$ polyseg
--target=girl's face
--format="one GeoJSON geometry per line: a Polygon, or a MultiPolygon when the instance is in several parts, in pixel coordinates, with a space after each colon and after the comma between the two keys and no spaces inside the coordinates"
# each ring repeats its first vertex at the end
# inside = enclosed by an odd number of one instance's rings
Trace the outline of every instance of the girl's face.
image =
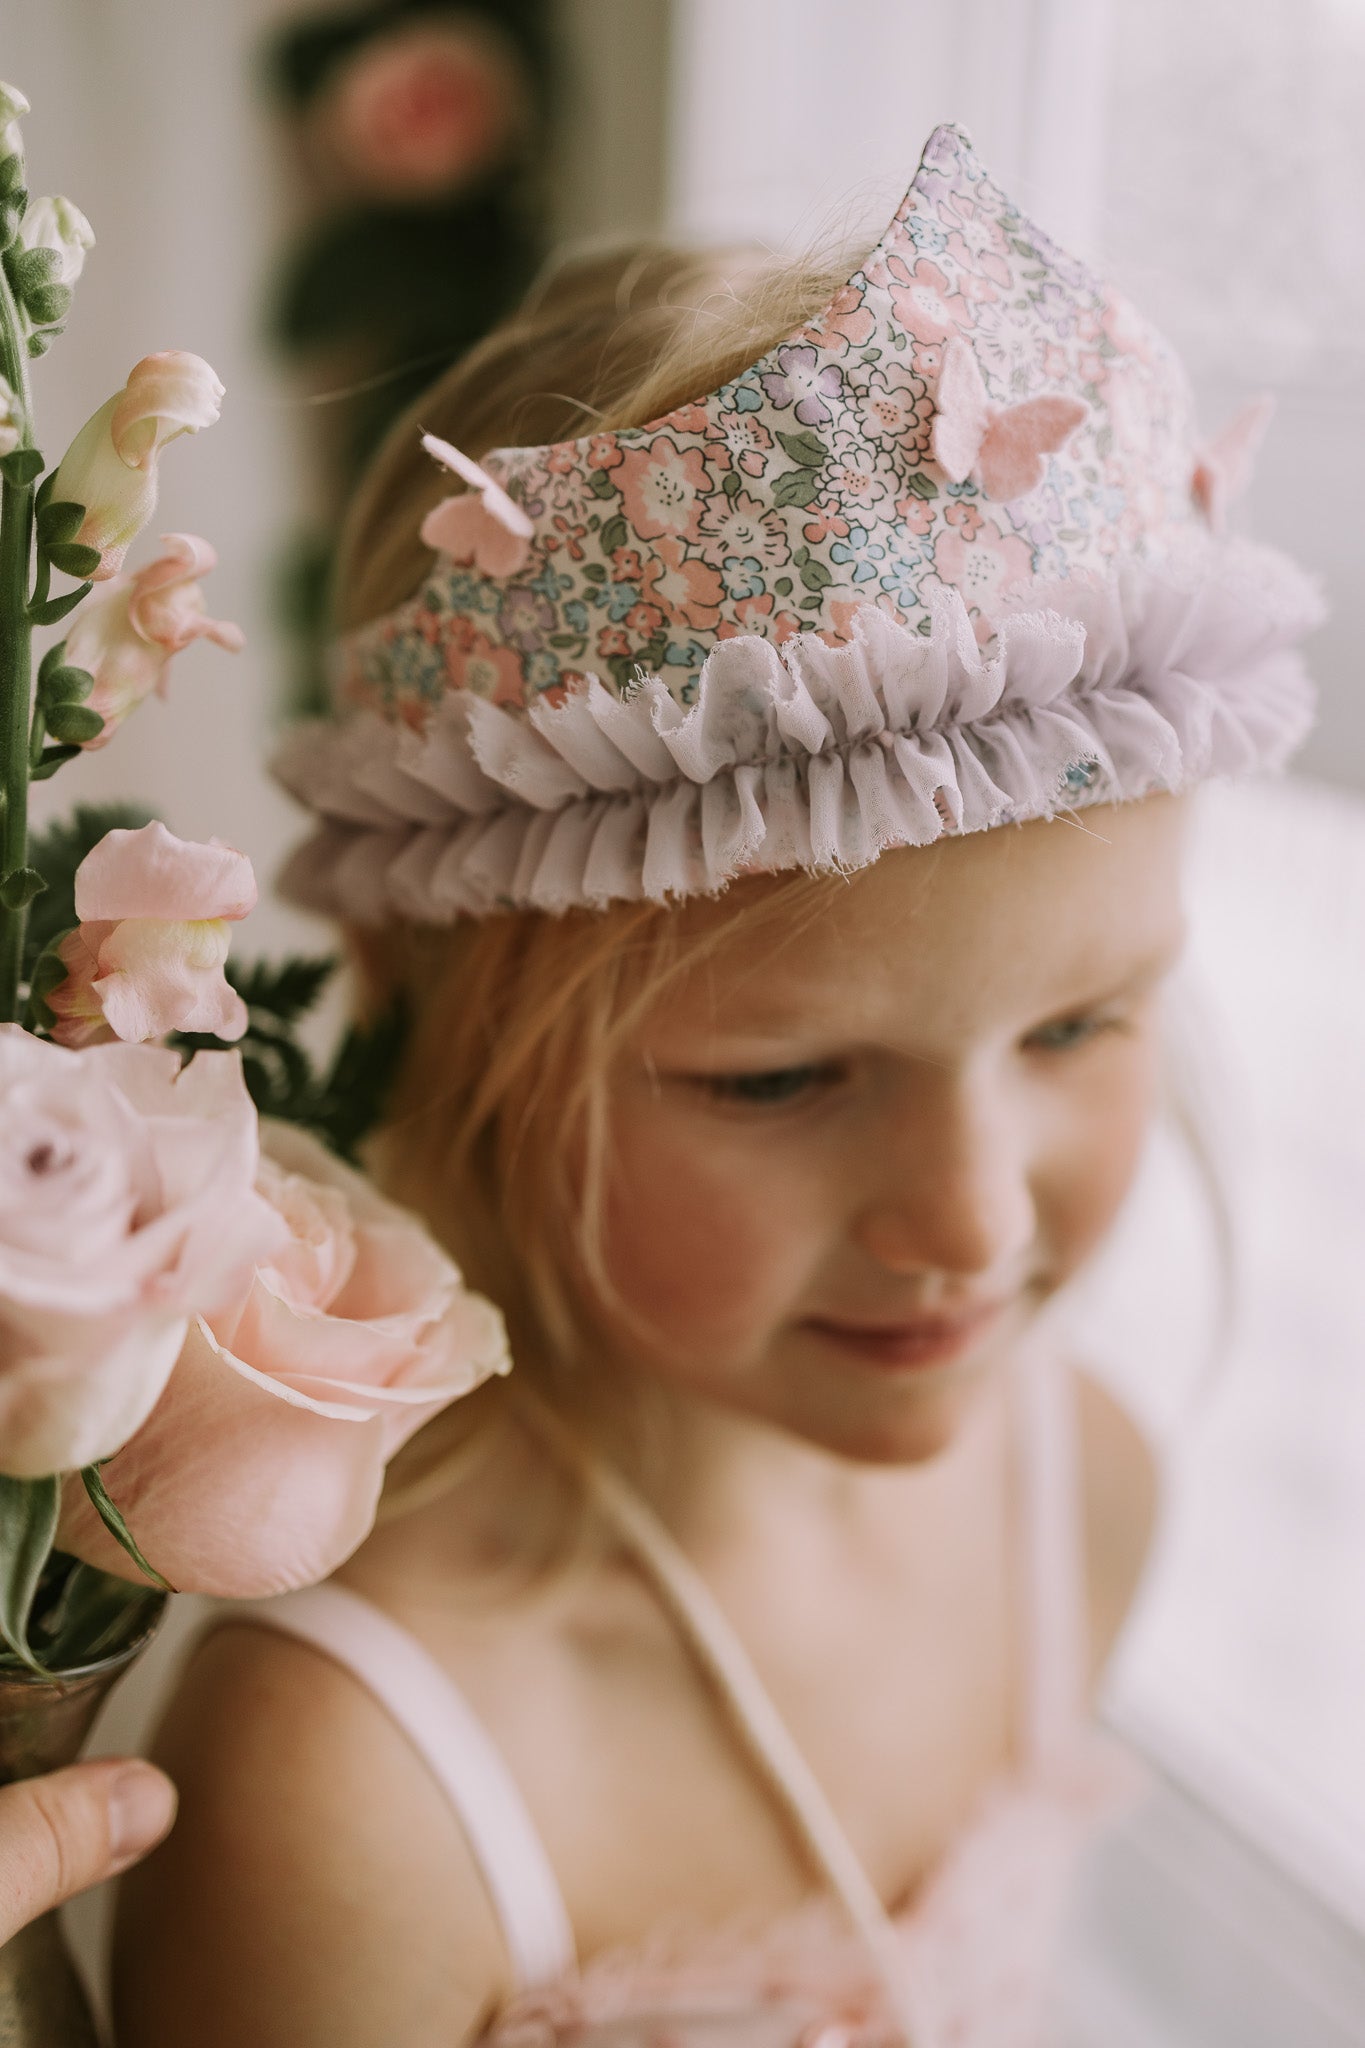
{"type": "Polygon", "coordinates": [[[1060,819],[890,853],[823,900],[813,920],[756,946],[740,917],[715,954],[663,999],[611,1077],[612,1161],[606,1211],[606,1268],[631,1318],[603,1308],[600,1331],[616,1356],[677,1392],[758,1419],[850,1459],[898,1463],[931,1456],[950,1440],[975,1387],[1103,1237],[1131,1181],[1152,1104],[1158,1056],[1158,992],[1182,942],[1179,887],[1182,805],[1165,797],[1085,811],[1080,826],[1060,819]]]}

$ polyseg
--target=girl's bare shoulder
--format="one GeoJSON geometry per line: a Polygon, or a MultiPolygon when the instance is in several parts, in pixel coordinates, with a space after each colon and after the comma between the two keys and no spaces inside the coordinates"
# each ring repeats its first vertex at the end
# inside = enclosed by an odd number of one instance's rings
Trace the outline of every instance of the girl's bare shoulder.
{"type": "Polygon", "coordinates": [[[1082,1501],[1091,1646],[1091,1677],[1097,1682],[1137,1593],[1151,1546],[1160,1506],[1160,1471],[1151,1443],[1130,1410],[1092,1373],[1076,1371],[1082,1463],[1082,1501]]]}
{"type": "Polygon", "coordinates": [[[311,1647],[266,1628],[232,1623],[215,1628],[195,1649],[162,1724],[153,1753],[181,1789],[178,1824],[164,1847],[120,1888],[113,1987],[119,2040],[135,2048],[181,2048],[191,2031],[198,2048],[250,2042],[257,2048],[326,2039],[335,2048],[369,2048],[380,2039],[444,2048],[473,2037],[507,1993],[505,1952],[479,1873],[446,1798],[400,1730],[354,1678],[311,1647]]]}

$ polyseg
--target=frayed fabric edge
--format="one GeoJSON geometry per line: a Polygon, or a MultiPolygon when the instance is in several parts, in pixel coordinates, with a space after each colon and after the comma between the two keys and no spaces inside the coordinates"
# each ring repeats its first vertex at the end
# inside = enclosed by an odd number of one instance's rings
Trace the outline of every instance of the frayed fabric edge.
{"type": "Polygon", "coordinates": [[[1316,587],[1283,554],[1226,541],[1157,566],[1129,562],[1108,581],[1034,585],[1018,593],[984,649],[955,589],[934,590],[925,634],[868,605],[854,615],[852,639],[836,647],[810,634],[780,644],[742,635],[714,647],[686,704],[652,675],[623,697],[592,676],[564,697],[520,710],[454,691],[433,708],[420,732],[370,711],[295,729],[276,758],[274,774],[322,823],[286,866],[280,890],[299,906],[366,925],[397,918],[431,925],[516,907],[550,911],[717,893],[739,876],[793,870],[852,872],[890,849],[1284,766],[1310,725],[1315,696],[1296,645],[1322,614],[1316,587]]]}

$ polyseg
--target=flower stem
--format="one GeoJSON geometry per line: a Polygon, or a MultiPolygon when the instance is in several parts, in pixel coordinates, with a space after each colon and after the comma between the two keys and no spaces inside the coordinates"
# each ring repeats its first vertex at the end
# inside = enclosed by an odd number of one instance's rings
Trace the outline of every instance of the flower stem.
{"type": "MultiPolygon", "coordinates": [[[[0,803],[0,878],[23,868],[27,861],[30,721],[32,692],[31,623],[28,614],[28,584],[34,521],[34,484],[14,484],[6,478],[0,485],[0,803]]],[[[8,280],[0,266],[0,366],[18,400],[25,426],[21,445],[32,445],[32,408],[25,329],[8,280]]],[[[20,988],[27,908],[8,909],[0,902],[0,1022],[17,1021],[20,1005],[20,988]]]]}

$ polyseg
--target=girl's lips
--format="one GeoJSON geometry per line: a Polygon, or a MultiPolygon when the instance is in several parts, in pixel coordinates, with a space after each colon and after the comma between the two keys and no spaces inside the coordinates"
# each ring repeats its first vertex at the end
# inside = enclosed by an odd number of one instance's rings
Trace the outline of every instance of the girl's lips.
{"type": "Polygon", "coordinates": [[[960,1316],[925,1318],[904,1325],[863,1326],[809,1318],[804,1326],[846,1352],[851,1352],[866,1363],[893,1371],[951,1364],[973,1348],[1002,1317],[1008,1304],[1002,1300],[960,1316]]]}

